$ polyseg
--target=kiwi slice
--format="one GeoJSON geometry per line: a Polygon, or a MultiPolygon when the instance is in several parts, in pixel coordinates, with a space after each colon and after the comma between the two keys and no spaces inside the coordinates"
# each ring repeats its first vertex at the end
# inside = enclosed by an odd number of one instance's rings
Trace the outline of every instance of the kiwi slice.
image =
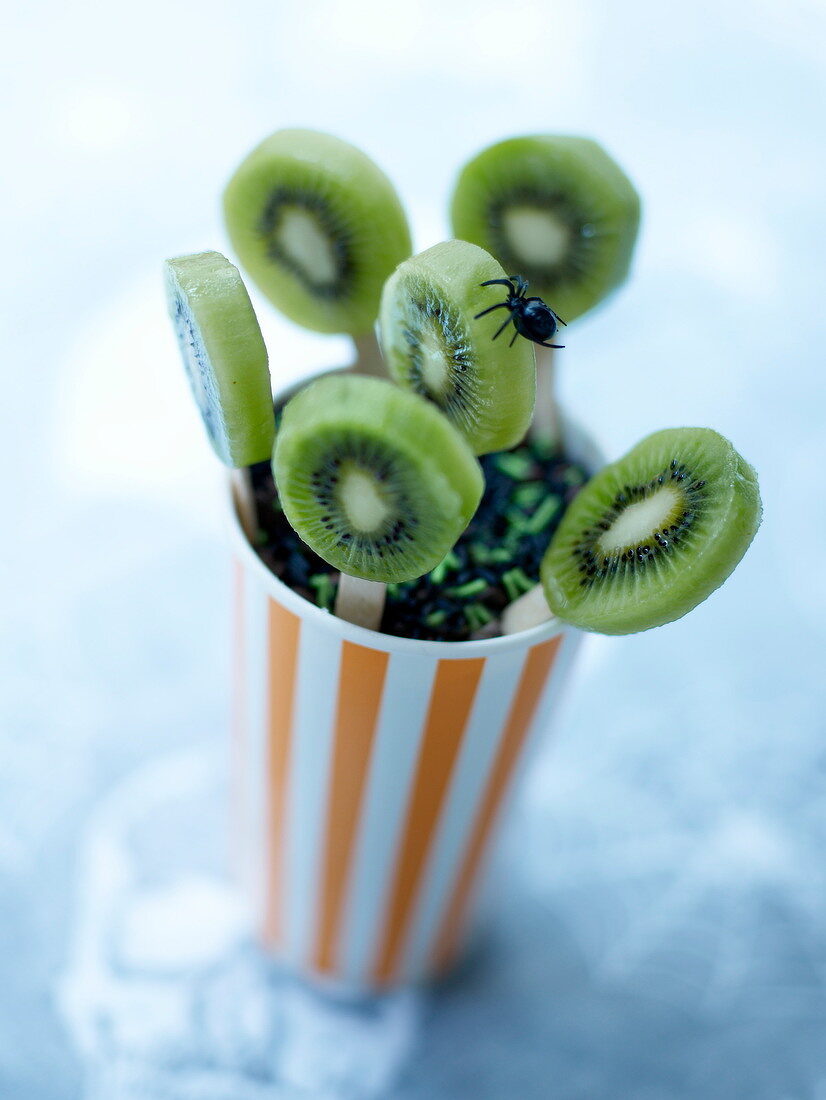
{"type": "Polygon", "coordinates": [[[530,425],[536,394],[535,356],[532,344],[521,336],[511,345],[507,338],[494,343],[493,336],[507,316],[497,312],[475,320],[476,315],[507,296],[504,287],[479,285],[487,281],[507,277],[498,262],[479,246],[456,240],[439,244],[402,263],[386,283],[382,296],[380,318],[381,347],[390,373],[396,382],[433,401],[464,435],[477,455],[510,448],[520,442],[530,425]]]}
{"type": "Polygon", "coordinates": [[[647,437],[619,461],[603,469],[574,497],[542,561],[541,577],[548,603],[557,617],[587,630],[611,634],[624,634],[649,629],[677,619],[697,605],[722,584],[742,558],[760,525],[761,505],[756,474],[724,437],[706,427],[662,430],[647,437]]]}
{"type": "Polygon", "coordinates": [[[462,169],[452,196],[451,215],[454,235],[486,248],[511,272],[521,274],[530,284],[531,293],[541,297],[568,322],[590,310],[626,278],[636,238],[641,206],[635,189],[616,162],[593,140],[569,136],[530,136],[507,139],[482,151],[462,169]]]}
{"type": "Polygon", "coordinates": [[[442,560],[466,527],[481,498],[484,476],[466,441],[431,404],[387,381],[352,375],[330,375],[313,383],[287,403],[273,453],[273,472],[285,516],[302,539],[329,564],[355,577],[386,582],[410,580],[430,571],[442,560]]]}
{"type": "Polygon", "coordinates": [[[274,418],[267,352],[249,296],[237,269],[220,253],[211,251],[172,259],[165,261],[165,279],[168,307],[191,388],[210,441],[219,458],[230,467],[240,467],[266,460],[271,452],[274,433],[274,418]]]}
{"type": "Polygon", "coordinates": [[[284,314],[305,327],[319,332],[361,334],[371,331],[377,315],[382,284],[398,263],[411,254],[411,241],[406,218],[394,188],[386,176],[365,154],[339,138],[310,130],[286,129],[271,135],[248,155],[231,178],[224,195],[225,222],[233,245],[243,266],[257,285],[284,314]]]}

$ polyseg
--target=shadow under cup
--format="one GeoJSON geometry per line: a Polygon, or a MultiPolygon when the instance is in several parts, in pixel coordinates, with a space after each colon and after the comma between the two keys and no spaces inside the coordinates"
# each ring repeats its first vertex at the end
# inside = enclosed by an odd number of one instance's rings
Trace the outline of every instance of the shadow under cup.
{"type": "MultiPolygon", "coordinates": [[[[369,991],[424,980],[445,972],[461,952],[483,866],[505,804],[534,739],[551,721],[582,634],[555,621],[511,636],[458,643],[399,638],[357,627],[307,602],[274,576],[251,548],[233,512],[236,588],[234,747],[234,812],[237,867],[264,946],[293,970],[353,991],[369,991]]],[[[593,468],[593,447],[572,435],[568,450],[593,468]]]]}

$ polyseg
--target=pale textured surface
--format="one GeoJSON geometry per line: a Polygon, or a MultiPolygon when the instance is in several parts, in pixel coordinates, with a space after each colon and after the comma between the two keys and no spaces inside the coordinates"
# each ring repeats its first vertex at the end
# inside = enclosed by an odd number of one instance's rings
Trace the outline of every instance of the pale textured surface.
{"type": "MultiPolygon", "coordinates": [[[[823,96],[824,10],[812,0],[737,1],[707,10],[589,0],[553,5],[322,3],[306,9],[248,2],[164,5],[148,0],[138,11],[19,8],[9,48],[13,86],[3,98],[5,246],[2,434],[8,479],[0,651],[4,676],[0,731],[0,1096],[5,1100],[255,1100],[259,1098],[452,1097],[817,1100],[826,1095],[826,801],[824,513],[818,479],[823,469],[823,145],[814,133],[823,96]],[[512,828],[497,923],[471,966],[435,999],[405,994],[371,1005],[324,1004],[264,967],[246,942],[243,912],[224,881],[222,744],[227,723],[229,576],[216,505],[219,476],[191,405],[162,302],[161,258],[226,244],[217,214],[218,191],[239,158],[271,128],[298,123],[329,129],[365,147],[399,185],[423,248],[445,234],[445,195],[462,158],[514,130],[593,133],[618,157],[644,195],[644,229],[633,282],[604,310],[571,331],[561,368],[564,398],[614,456],[656,427],[707,423],[730,437],[761,474],[767,519],[733,581],[687,620],[650,634],[590,644],[562,727],[533,772],[512,828]]],[[[256,298],[279,381],[346,357],[345,341],[310,337],[273,317],[256,298]]]]}

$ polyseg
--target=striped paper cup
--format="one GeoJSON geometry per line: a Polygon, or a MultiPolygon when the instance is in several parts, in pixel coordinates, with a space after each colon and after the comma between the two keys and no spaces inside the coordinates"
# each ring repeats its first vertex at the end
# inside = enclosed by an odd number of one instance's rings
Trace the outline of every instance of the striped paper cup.
{"type": "Polygon", "coordinates": [[[426,979],[446,970],[459,953],[490,842],[532,738],[549,724],[581,635],[555,621],[515,635],[465,643],[429,642],[395,637],[357,627],[314,606],[280,582],[259,559],[235,521],[236,587],[235,818],[239,872],[253,905],[264,945],[296,971],[354,990],[371,990],[426,979]]]}

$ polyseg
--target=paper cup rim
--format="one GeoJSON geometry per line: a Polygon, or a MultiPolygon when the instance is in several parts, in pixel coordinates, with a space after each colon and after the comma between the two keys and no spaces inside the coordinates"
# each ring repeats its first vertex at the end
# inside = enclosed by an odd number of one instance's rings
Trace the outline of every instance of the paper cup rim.
{"type": "MultiPolygon", "coordinates": [[[[272,573],[251,545],[243,530],[234,503],[231,483],[226,493],[232,542],[237,555],[247,569],[257,574],[262,585],[276,601],[301,618],[316,623],[320,628],[330,630],[342,639],[370,648],[388,652],[431,655],[444,659],[463,659],[486,656],[530,647],[569,632],[579,633],[579,629],[554,618],[524,631],[492,638],[463,641],[440,641],[409,638],[368,629],[339,618],[302,597],[272,573]]],[[[590,469],[598,468],[604,462],[601,453],[591,437],[578,424],[562,416],[569,452],[590,469]]],[[[318,377],[339,371],[325,370],[287,387],[274,396],[276,401],[291,395],[318,377]]]]}

